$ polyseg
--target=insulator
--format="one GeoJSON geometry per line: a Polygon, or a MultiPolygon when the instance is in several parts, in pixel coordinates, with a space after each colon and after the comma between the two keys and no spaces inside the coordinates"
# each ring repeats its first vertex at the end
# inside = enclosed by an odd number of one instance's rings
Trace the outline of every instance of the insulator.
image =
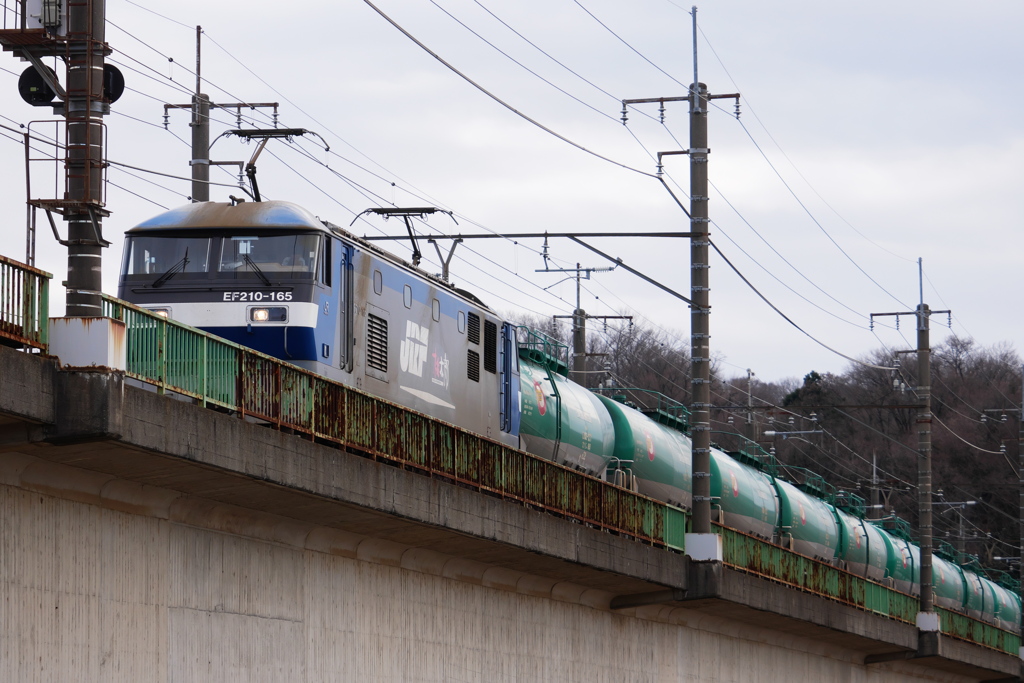
{"type": "Polygon", "coordinates": [[[986,423],[987,421],[987,415],[983,414],[982,414],[980,418],[980,420],[982,423],[986,423]]]}

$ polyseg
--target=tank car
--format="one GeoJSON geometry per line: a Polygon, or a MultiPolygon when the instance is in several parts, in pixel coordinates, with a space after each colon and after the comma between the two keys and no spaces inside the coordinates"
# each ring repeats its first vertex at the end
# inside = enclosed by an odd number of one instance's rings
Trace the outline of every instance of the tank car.
{"type": "Polygon", "coordinates": [[[842,566],[849,572],[876,582],[881,582],[885,578],[888,558],[886,543],[879,529],[865,520],[838,509],[834,509],[840,535],[837,551],[842,566]]]}
{"type": "Polygon", "coordinates": [[[839,528],[831,507],[825,502],[808,494],[788,482],[777,478],[773,480],[780,504],[778,527],[779,543],[794,551],[829,563],[836,558],[836,550],[839,540],[839,528]]]}
{"type": "Polygon", "coordinates": [[[518,447],[520,379],[514,329],[473,295],[463,292],[288,202],[193,203],[159,215],[127,231],[119,288],[122,299],[386,399],[518,447]]]}
{"type": "Polygon", "coordinates": [[[615,445],[615,432],[610,415],[597,396],[567,378],[565,367],[551,356],[525,348],[520,361],[521,401],[521,416],[520,435],[523,448],[531,453],[605,479],[607,465],[612,458],[615,445]]]}
{"type": "Polygon", "coordinates": [[[732,528],[769,540],[777,536],[779,508],[779,499],[770,477],[764,473],[737,461],[724,452],[713,448],[711,452],[711,496],[716,502],[719,523],[732,528]]]}
{"type": "Polygon", "coordinates": [[[598,395],[614,423],[615,437],[614,464],[624,471],[628,471],[636,481],[635,487],[640,493],[685,509],[690,509],[692,496],[692,460],[690,439],[678,431],[660,424],[641,412],[619,401],[598,395]]]}

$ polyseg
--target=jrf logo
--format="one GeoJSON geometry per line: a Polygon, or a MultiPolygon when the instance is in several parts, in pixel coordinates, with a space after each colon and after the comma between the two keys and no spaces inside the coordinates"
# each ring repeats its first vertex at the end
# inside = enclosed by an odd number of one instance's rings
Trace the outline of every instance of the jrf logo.
{"type": "Polygon", "coordinates": [[[422,377],[423,367],[426,360],[429,329],[421,326],[411,321],[407,321],[406,332],[406,339],[400,343],[400,365],[403,372],[407,372],[418,377],[422,377]]]}

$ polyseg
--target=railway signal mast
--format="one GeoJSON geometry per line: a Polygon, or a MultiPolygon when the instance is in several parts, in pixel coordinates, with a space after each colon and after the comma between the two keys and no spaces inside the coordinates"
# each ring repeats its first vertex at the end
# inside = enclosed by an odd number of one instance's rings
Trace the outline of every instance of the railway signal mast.
{"type": "MultiPolygon", "coordinates": [[[[67,313],[68,317],[92,317],[101,315],[102,249],[110,244],[102,237],[102,219],[111,213],[105,208],[105,128],[102,118],[124,90],[124,80],[117,69],[103,62],[111,50],[105,41],[105,0],[27,0],[16,4],[21,10],[8,26],[6,13],[4,27],[0,31],[0,46],[32,65],[20,76],[19,89],[24,100],[34,106],[52,106],[55,113],[64,116],[64,146],[55,140],[53,156],[47,162],[63,160],[64,170],[63,196],[32,197],[30,177],[28,206],[44,210],[57,241],[68,248],[67,313]],[[61,86],[55,73],[41,61],[49,57],[62,59],[65,65],[65,86],[61,86]],[[68,225],[66,238],[61,238],[53,217],[54,213],[61,215],[68,225]]],[[[34,258],[34,215],[30,208],[28,257],[34,258]]],[[[29,139],[39,139],[26,135],[26,156],[31,160],[27,145],[29,139]]]]}

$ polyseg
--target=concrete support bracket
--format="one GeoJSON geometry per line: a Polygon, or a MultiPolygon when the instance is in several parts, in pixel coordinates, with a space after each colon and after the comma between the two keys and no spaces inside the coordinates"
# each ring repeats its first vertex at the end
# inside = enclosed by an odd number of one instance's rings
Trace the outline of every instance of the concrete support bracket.
{"type": "Polygon", "coordinates": [[[937,631],[932,631],[920,630],[918,636],[918,648],[914,658],[917,659],[929,657],[940,657],[942,654],[941,641],[941,634],[937,631]]]}
{"type": "Polygon", "coordinates": [[[687,572],[687,589],[685,601],[720,598],[722,596],[723,566],[722,562],[699,562],[689,561],[687,572]]]}
{"type": "Polygon", "coordinates": [[[43,427],[43,434],[47,442],[57,444],[88,442],[121,438],[123,431],[124,376],[120,373],[67,371],[54,374],[54,390],[56,422],[43,427]]]}

